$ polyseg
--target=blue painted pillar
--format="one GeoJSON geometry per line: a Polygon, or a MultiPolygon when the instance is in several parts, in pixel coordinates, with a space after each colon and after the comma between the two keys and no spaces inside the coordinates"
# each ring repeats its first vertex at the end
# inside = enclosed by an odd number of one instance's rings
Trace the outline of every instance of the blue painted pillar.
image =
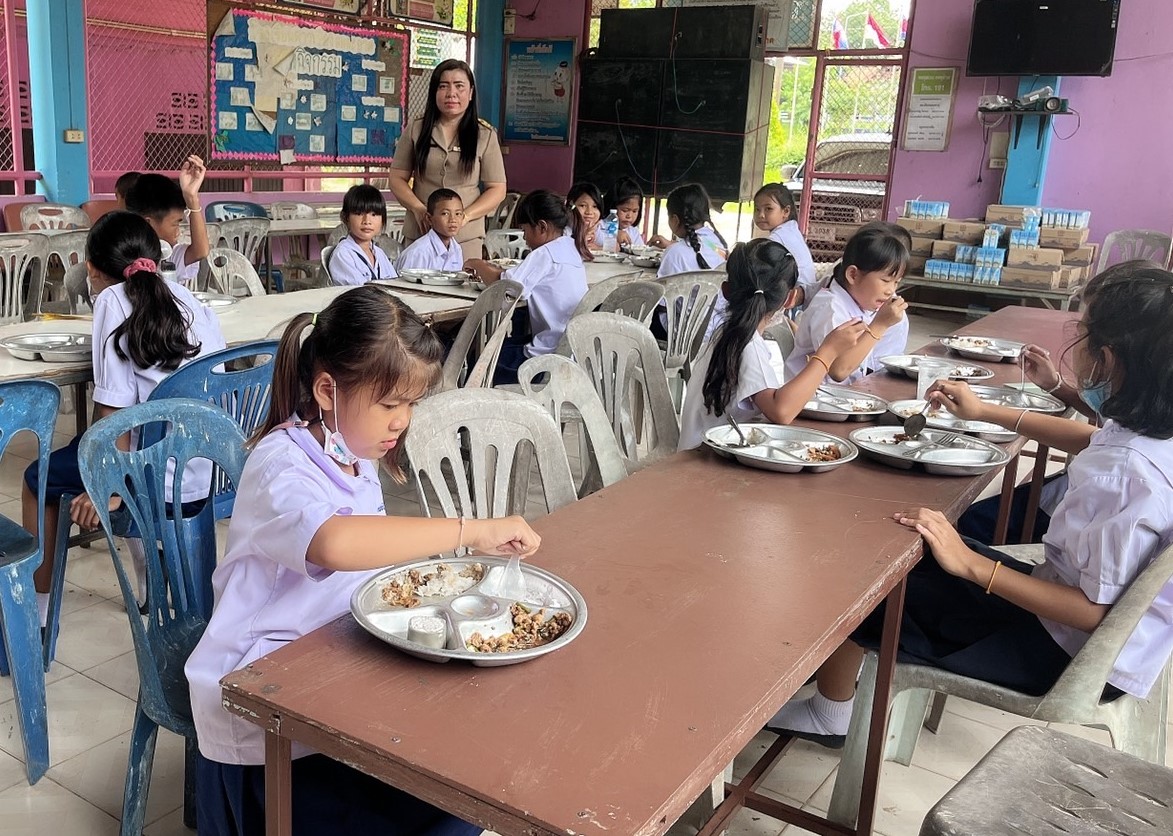
{"type": "MultiPolygon", "coordinates": [[[[1011,115],[1010,144],[1002,193],[1002,203],[1009,205],[1041,205],[1045,178],[1053,134],[1051,117],[1040,112],[1021,115],[1011,115]]],[[[1020,79],[1017,93],[1018,97],[1044,86],[1050,86],[1059,95],[1061,78],[1055,76],[1033,76],[1020,79]]]]}
{"type": "Polygon", "coordinates": [[[501,111],[503,91],[503,74],[504,46],[503,23],[505,0],[480,0],[477,4],[477,19],[476,24],[478,33],[474,71],[476,75],[479,116],[501,130],[501,111]]]}
{"type": "Polygon", "coordinates": [[[84,10],[84,0],[27,0],[27,24],[30,72],[30,88],[35,164],[44,177],[37,187],[50,201],[77,205],[89,199],[89,169],[88,136],[81,142],[66,142],[66,130],[87,131],[84,10]]]}

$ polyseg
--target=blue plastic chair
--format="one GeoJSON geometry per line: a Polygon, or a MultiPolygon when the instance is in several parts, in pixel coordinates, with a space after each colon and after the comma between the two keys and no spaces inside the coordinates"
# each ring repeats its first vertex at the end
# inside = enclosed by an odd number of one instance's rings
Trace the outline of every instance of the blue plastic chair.
{"type": "Polygon", "coordinates": [[[26,772],[30,784],[34,783],[48,770],[49,760],[44,669],[39,663],[41,642],[33,576],[42,559],[44,543],[44,515],[48,461],[61,394],[55,385],[41,381],[17,381],[0,385],[0,459],[14,435],[25,430],[34,432],[38,439],[39,476],[37,490],[38,537],[31,535],[13,520],[0,515],[0,632],[4,633],[0,657],[0,675],[12,674],[19,726],[25,752],[26,772]]]}
{"type": "MultiPolygon", "coordinates": [[[[267,415],[270,398],[273,363],[278,345],[277,341],[259,341],[223,350],[191,361],[160,382],[150,395],[149,401],[171,398],[190,398],[220,406],[235,420],[246,437],[251,436],[267,415]],[[266,355],[269,359],[249,368],[230,370],[224,366],[231,361],[249,358],[257,359],[266,355]]],[[[64,495],[61,500],[48,616],[43,645],[43,662],[46,673],[51,667],[60,630],[60,612],[63,595],[69,544],[71,495],[64,495]]],[[[220,474],[213,495],[215,520],[231,517],[236,492],[220,474]]],[[[113,535],[123,537],[137,537],[126,514],[116,512],[112,517],[113,535]]],[[[140,448],[157,442],[164,431],[164,425],[146,426],[140,439],[140,448]]]]}
{"type": "Polygon", "coordinates": [[[218,222],[242,218],[269,218],[267,210],[259,204],[246,201],[216,201],[208,204],[204,207],[205,221],[218,222]]]}
{"type": "Polygon", "coordinates": [[[214,603],[211,579],[216,560],[214,506],[210,501],[192,517],[169,513],[182,507],[182,484],[185,465],[192,459],[209,459],[233,484],[238,484],[245,460],[244,435],[232,417],[217,406],[187,399],[167,399],[147,402],[123,409],[94,424],[81,440],[79,451],[80,472],[88,495],[93,498],[105,531],[112,531],[107,499],[118,494],[144,542],[159,547],[146,549],[149,612],[145,619],[138,615],[134,586],[119,556],[112,533],[106,536],[130,621],[140,682],[125,785],[121,833],[138,835],[142,832],[158,727],[186,737],[185,823],[194,826],[194,763],[196,735],[184,665],[206,627],[214,603]],[[119,450],[114,442],[124,433],[160,421],[168,426],[167,433],[154,443],[131,452],[119,450]],[[165,488],[167,461],[175,461],[175,476],[170,494],[165,488]]]}

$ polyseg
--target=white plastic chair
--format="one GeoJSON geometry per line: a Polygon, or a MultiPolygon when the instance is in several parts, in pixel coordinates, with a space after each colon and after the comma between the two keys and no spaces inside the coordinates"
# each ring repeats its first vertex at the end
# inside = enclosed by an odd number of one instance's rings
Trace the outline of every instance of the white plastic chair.
{"type": "Polygon", "coordinates": [[[483,374],[485,379],[473,381],[478,386],[491,385],[501,345],[508,332],[513,312],[521,296],[522,286],[517,282],[503,279],[489,285],[481,292],[466,316],[457,334],[443,366],[441,385],[441,391],[455,390],[463,384],[462,375],[466,368],[480,364],[477,377],[483,374]],[[487,350],[494,336],[501,332],[495,351],[487,350]]]}
{"type": "Polygon", "coordinates": [[[22,228],[27,231],[42,229],[79,229],[88,228],[91,224],[89,216],[80,208],[65,204],[41,202],[24,205],[20,211],[20,219],[22,228]]]}
{"type": "Polygon", "coordinates": [[[48,257],[48,236],[31,233],[0,234],[0,279],[4,282],[0,286],[0,325],[28,320],[38,312],[44,286],[45,265],[48,257]]]}
{"type": "Polygon", "coordinates": [[[580,498],[615,483],[628,475],[626,464],[610,426],[610,421],[599,397],[586,373],[571,360],[556,354],[548,354],[526,360],[517,371],[522,393],[543,407],[560,427],[568,423],[578,423],[584,436],[583,448],[590,461],[583,461],[583,479],[576,492],[580,498]]]}
{"type": "MultiPolygon", "coordinates": [[[[1101,702],[1103,690],[1120,651],[1142,617],[1173,577],[1173,545],[1159,554],[1128,587],[1046,695],[1032,696],[928,666],[897,663],[892,685],[893,709],[889,725],[887,757],[905,765],[910,763],[931,692],[957,696],[1035,720],[1083,725],[1108,729],[1115,748],[1153,763],[1164,764],[1169,683],[1169,661],[1145,701],[1126,694],[1110,702],[1101,702]],[[901,693],[907,702],[898,706],[901,693]]],[[[877,654],[866,653],[847,739],[830,804],[829,819],[842,824],[853,825],[857,813],[877,669],[877,654]]],[[[1036,545],[999,547],[1002,551],[1020,559],[1042,548],[1036,545]]]]}
{"type": "Polygon", "coordinates": [[[347,236],[348,230],[345,224],[339,223],[329,234],[327,238],[327,246],[334,246],[347,236]]]}
{"type": "Polygon", "coordinates": [[[1148,260],[1166,269],[1173,254],[1173,236],[1162,232],[1150,230],[1119,230],[1108,234],[1101,249],[1096,267],[1097,274],[1112,265],[1131,260],[1148,260]]]}
{"type": "Polygon", "coordinates": [[[617,313],[623,315],[649,326],[664,293],[664,286],[655,282],[638,280],[622,283],[608,294],[599,307],[600,312],[617,313]]]}
{"type": "MultiPolygon", "coordinates": [[[[308,236],[282,236],[286,248],[286,260],[277,266],[281,271],[285,287],[288,291],[294,272],[306,278],[293,283],[300,289],[310,286],[318,279],[319,271],[316,263],[310,260],[306,243],[308,236]]],[[[282,201],[270,204],[268,208],[269,217],[273,220],[316,220],[319,216],[316,208],[304,202],[282,201]]]]}
{"type": "Polygon", "coordinates": [[[63,308],[67,297],[63,284],[65,272],[72,266],[85,261],[85,247],[89,232],[87,228],[64,232],[47,236],[48,248],[45,270],[44,295],[46,299],[42,302],[41,310],[63,308]],[[44,301],[53,303],[46,308],[44,301]]]}
{"type": "Polygon", "coordinates": [[[214,287],[220,293],[239,296],[262,296],[267,294],[255,268],[244,255],[234,250],[223,248],[212,248],[207,257],[209,271],[209,286],[214,287]]]}
{"type": "Polygon", "coordinates": [[[525,243],[523,230],[518,229],[495,229],[487,232],[484,245],[490,259],[504,258],[521,259],[530,252],[530,248],[525,243]]]}
{"type": "Polygon", "coordinates": [[[266,218],[243,217],[220,221],[217,240],[210,240],[214,248],[226,248],[234,250],[242,254],[254,265],[258,263],[271,223],[270,219],[266,218]]]}
{"type": "Polygon", "coordinates": [[[321,268],[328,283],[332,283],[332,278],[329,272],[329,262],[333,254],[336,244],[329,244],[322,248],[320,256],[321,268]]]}
{"type": "Polygon", "coordinates": [[[273,220],[287,220],[318,219],[318,213],[316,208],[306,203],[290,201],[280,201],[269,204],[268,215],[273,220]]]}
{"type": "MultiPolygon", "coordinates": [[[[586,313],[596,312],[611,293],[624,284],[633,281],[642,280],[644,274],[642,270],[610,277],[593,285],[589,286],[587,292],[578,303],[571,315],[571,319],[586,313]]],[[[570,350],[564,333],[555,353],[569,357],[570,350]]]]}
{"type": "Polygon", "coordinates": [[[675,452],[679,441],[679,427],[658,345],[649,329],[640,323],[619,314],[599,312],[583,314],[568,321],[566,333],[569,346],[578,365],[587,373],[607,412],[613,432],[630,470],[675,452]]]}
{"type": "Polygon", "coordinates": [[[720,284],[713,279],[711,271],[697,271],[673,275],[666,280],[662,289],[666,313],[667,339],[662,343],[665,367],[677,412],[683,401],[683,386],[689,372],[689,367],[699,351],[709,319],[720,290],[720,284]]]}
{"type": "Polygon", "coordinates": [[[77,314],[92,311],[87,280],[87,265],[82,262],[70,266],[65,272],[63,283],[66,300],[68,304],[70,314],[77,314]]]}
{"type": "Polygon", "coordinates": [[[767,327],[762,334],[763,338],[774,341],[778,345],[783,361],[786,361],[793,351],[795,344],[795,337],[793,328],[788,322],[784,321],[767,327]]]}
{"type": "Polygon", "coordinates": [[[486,230],[491,231],[508,228],[512,220],[514,210],[521,197],[519,192],[507,192],[505,197],[492,214],[486,217],[486,230]]]}
{"type": "Polygon", "coordinates": [[[433,497],[446,517],[494,518],[525,513],[529,502],[531,469],[535,463],[547,514],[576,500],[575,488],[557,425],[546,411],[526,397],[493,389],[462,390],[439,393],[422,401],[415,410],[412,425],[405,437],[405,448],[423,512],[431,517],[433,497]]]}

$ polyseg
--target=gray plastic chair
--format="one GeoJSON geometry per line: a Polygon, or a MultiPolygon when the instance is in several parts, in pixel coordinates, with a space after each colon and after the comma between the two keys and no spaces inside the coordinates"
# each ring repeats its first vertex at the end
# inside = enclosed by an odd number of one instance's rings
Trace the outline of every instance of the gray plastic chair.
{"type": "Polygon", "coordinates": [[[526,512],[529,500],[531,472],[535,463],[547,514],[577,499],[568,462],[557,425],[546,411],[525,396],[489,389],[444,391],[426,399],[416,407],[411,427],[405,438],[405,449],[424,515],[432,516],[431,500],[434,496],[444,517],[496,518],[526,512]]]}
{"type": "Polygon", "coordinates": [[[614,313],[597,312],[580,315],[570,320],[565,333],[576,363],[586,372],[602,402],[629,470],[675,452],[679,441],[679,426],[659,348],[649,328],[630,318],[614,313]]]}
{"type": "Polygon", "coordinates": [[[793,351],[795,344],[794,330],[789,323],[784,321],[767,327],[763,332],[762,336],[766,339],[772,340],[776,342],[781,352],[783,361],[785,361],[793,351]]]}
{"type": "Polygon", "coordinates": [[[584,450],[590,461],[583,463],[584,477],[576,492],[580,498],[615,483],[628,475],[626,464],[610,425],[610,421],[599,397],[586,373],[568,358],[553,353],[525,360],[517,372],[522,393],[543,407],[560,427],[567,423],[579,423],[585,438],[584,450]]]}
{"type": "Polygon", "coordinates": [[[508,228],[512,220],[514,210],[521,197],[519,192],[507,192],[505,197],[492,214],[486,217],[486,230],[491,231],[508,228]]]}
{"type": "Polygon", "coordinates": [[[511,280],[500,280],[489,285],[479,295],[463,321],[443,366],[441,391],[455,390],[466,382],[461,378],[465,370],[478,364],[483,357],[488,358],[477,373],[487,375],[484,381],[474,381],[478,386],[491,385],[501,345],[509,330],[512,314],[522,293],[522,285],[511,280]],[[486,351],[489,344],[500,331],[500,337],[495,350],[486,351]]]}
{"type": "Polygon", "coordinates": [[[69,313],[76,314],[88,312],[92,310],[87,281],[87,265],[84,262],[72,265],[66,270],[63,282],[66,298],[69,308],[69,313]]]}
{"type": "Polygon", "coordinates": [[[523,230],[517,229],[495,229],[486,233],[484,246],[490,259],[502,258],[521,259],[531,251],[525,242],[523,230]]]}
{"type": "Polygon", "coordinates": [[[334,251],[336,244],[329,244],[323,247],[320,254],[321,270],[327,285],[333,283],[329,270],[329,263],[334,251]]]}
{"type": "Polygon", "coordinates": [[[0,321],[0,325],[28,320],[38,312],[43,293],[45,269],[48,255],[48,236],[33,233],[13,233],[0,236],[0,321]]]}
{"type": "Polygon", "coordinates": [[[655,282],[638,280],[622,283],[608,294],[599,307],[600,312],[616,313],[621,314],[649,326],[665,290],[664,286],[655,282]]]}
{"type": "Polygon", "coordinates": [[[348,230],[345,224],[339,223],[329,234],[327,238],[327,245],[334,246],[347,236],[348,230]]]}
{"type": "Polygon", "coordinates": [[[318,213],[316,208],[304,202],[280,201],[269,204],[268,215],[273,220],[285,220],[318,219],[318,213]]]}
{"type": "Polygon", "coordinates": [[[688,375],[690,365],[699,351],[708,322],[720,290],[720,284],[714,279],[711,271],[695,271],[673,275],[666,280],[662,288],[666,314],[667,339],[662,343],[665,367],[678,413],[683,400],[683,384],[688,375]]]}
{"type": "Polygon", "coordinates": [[[232,249],[244,255],[251,264],[257,264],[267,238],[271,222],[267,217],[262,218],[246,217],[220,221],[217,240],[210,240],[213,247],[232,249]]]}
{"type": "Polygon", "coordinates": [[[1131,260],[1149,260],[1163,268],[1168,266],[1173,255],[1173,237],[1166,233],[1150,230],[1119,230],[1108,234],[1100,251],[1096,267],[1097,274],[1112,265],[1131,260]]]}
{"type": "Polygon", "coordinates": [[[39,306],[38,310],[66,310],[68,303],[68,297],[63,287],[64,274],[72,266],[85,261],[85,248],[89,229],[79,229],[47,236],[48,250],[45,267],[44,298],[39,306]]]}
{"type": "Polygon", "coordinates": [[[22,228],[27,231],[42,229],[86,229],[91,225],[90,217],[80,208],[65,204],[41,202],[26,205],[20,209],[20,219],[22,228]]]}
{"type": "MultiPolygon", "coordinates": [[[[282,274],[284,289],[289,291],[294,272],[303,277],[295,282],[296,289],[303,289],[313,285],[318,280],[319,272],[317,264],[309,258],[307,241],[310,236],[282,236],[286,248],[286,260],[277,266],[282,274]]],[[[315,219],[319,217],[316,207],[303,202],[281,201],[270,204],[268,208],[269,217],[273,220],[289,220],[315,219]]]]}
{"type": "MultiPolygon", "coordinates": [[[[610,294],[624,284],[632,281],[643,280],[644,272],[639,270],[633,272],[616,275],[588,287],[587,292],[578,303],[571,315],[571,319],[586,313],[597,312],[610,294]]],[[[570,349],[564,333],[555,353],[565,356],[570,357],[570,349]]]]}
{"type": "Polygon", "coordinates": [[[207,257],[209,272],[209,286],[223,294],[241,296],[265,296],[266,291],[254,267],[245,256],[235,250],[224,248],[212,248],[207,257]]]}
{"type": "MultiPolygon", "coordinates": [[[[1145,701],[1126,694],[1111,702],[1101,702],[1102,691],[1122,647],[1152,603],[1173,577],[1173,545],[1159,554],[1119,598],[1046,695],[1032,696],[928,666],[897,663],[892,685],[893,717],[889,724],[887,756],[906,765],[910,763],[931,691],[957,696],[1018,715],[1042,721],[1068,723],[1108,729],[1115,748],[1153,763],[1164,764],[1169,680],[1169,661],[1145,701]],[[906,705],[896,706],[896,696],[910,690],[906,705]]],[[[857,813],[877,669],[877,654],[866,653],[847,739],[830,804],[829,819],[842,824],[853,825],[857,813]]],[[[1037,551],[1038,545],[1021,547],[1005,546],[999,549],[1015,557],[1037,551]]]]}

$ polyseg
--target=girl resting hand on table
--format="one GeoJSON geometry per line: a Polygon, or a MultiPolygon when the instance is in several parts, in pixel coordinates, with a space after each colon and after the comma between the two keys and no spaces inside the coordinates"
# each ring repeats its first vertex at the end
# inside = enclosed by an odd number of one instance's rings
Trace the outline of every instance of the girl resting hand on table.
{"type": "MultiPolygon", "coordinates": [[[[378,286],[364,285],[340,295],[320,314],[299,314],[287,326],[276,355],[269,416],[257,433],[239,485],[225,554],[213,573],[214,607],[208,626],[185,666],[199,743],[196,795],[201,833],[264,834],[264,731],[222,708],[219,680],[229,673],[348,612],[351,593],[381,567],[466,546],[494,555],[533,554],[541,540],[521,517],[481,520],[386,517],[377,464],[380,460],[396,481],[403,482],[402,444],[415,405],[436,382],[443,354],[442,343],[412,310],[378,286]]],[[[344,765],[295,746],[292,775],[294,833],[474,834],[479,829],[344,765]]]]}
{"type": "Polygon", "coordinates": [[[742,421],[766,420],[778,424],[790,424],[809,401],[835,359],[855,345],[864,333],[863,321],[854,318],[831,331],[801,369],[783,385],[771,362],[771,355],[761,334],[777,311],[794,306],[797,295],[798,266],[786,247],[767,238],[736,245],[727,262],[728,279],[722,283],[722,293],[728,300],[727,316],[712,338],[706,342],[692,367],[692,380],[704,383],[688,387],[682,409],[679,450],[699,446],[706,430],[726,423],[726,414],[742,421]]]}
{"type": "MultiPolygon", "coordinates": [[[[1084,292],[1084,313],[1072,348],[1073,364],[1084,402],[1106,420],[1102,429],[1061,418],[980,402],[965,383],[941,382],[931,392],[932,399],[963,419],[995,422],[1047,445],[1076,454],[1069,469],[1069,485],[1044,538],[1045,562],[1034,567],[960,536],[940,512],[919,507],[896,513],[896,521],[921,533],[931,554],[910,572],[900,636],[899,660],[933,666],[1033,695],[1047,693],[1123,591],[1173,539],[1173,364],[1173,275],[1146,262],[1127,262],[1092,278],[1084,292]]],[[[878,648],[884,618],[881,605],[817,671],[818,692],[808,699],[789,701],[766,726],[770,729],[841,747],[848,725],[863,648],[878,648]]],[[[1107,700],[1126,693],[1145,699],[1173,651],[1173,582],[1161,592],[1121,651],[1103,693],[1107,700]]]]}

